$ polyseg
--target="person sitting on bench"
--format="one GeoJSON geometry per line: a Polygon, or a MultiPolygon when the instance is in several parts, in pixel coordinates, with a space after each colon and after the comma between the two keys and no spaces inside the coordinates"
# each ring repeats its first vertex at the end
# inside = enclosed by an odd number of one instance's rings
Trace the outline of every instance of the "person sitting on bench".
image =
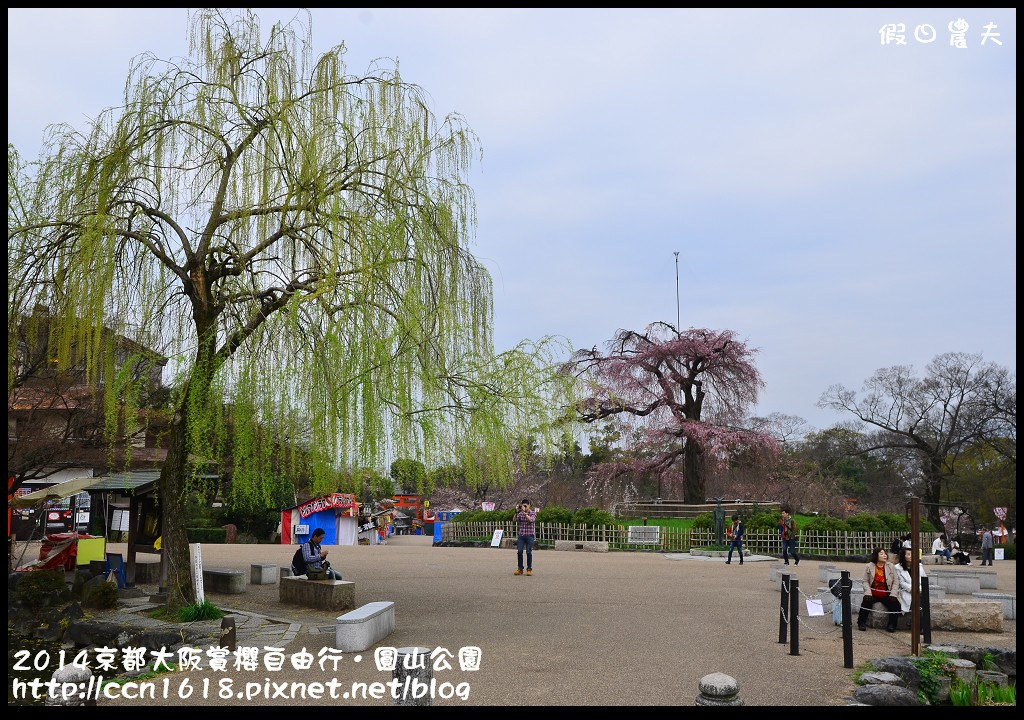
{"type": "Polygon", "coordinates": [[[327,579],[342,580],[341,574],[334,570],[326,559],[328,551],[321,549],[320,544],[325,535],[325,531],[321,528],[315,528],[308,541],[300,546],[293,557],[292,566],[292,575],[308,575],[308,571],[324,571],[327,579]]]}

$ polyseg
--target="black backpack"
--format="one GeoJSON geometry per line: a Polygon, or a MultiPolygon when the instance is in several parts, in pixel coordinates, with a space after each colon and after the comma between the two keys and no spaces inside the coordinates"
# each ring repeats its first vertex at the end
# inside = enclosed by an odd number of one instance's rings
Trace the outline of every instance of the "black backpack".
{"type": "Polygon", "coordinates": [[[307,573],[307,566],[303,554],[303,546],[300,545],[293,556],[291,566],[293,576],[306,575],[307,573]]]}
{"type": "Polygon", "coordinates": [[[890,549],[890,554],[897,558],[899,557],[902,546],[900,539],[896,537],[892,542],[890,549]]]}

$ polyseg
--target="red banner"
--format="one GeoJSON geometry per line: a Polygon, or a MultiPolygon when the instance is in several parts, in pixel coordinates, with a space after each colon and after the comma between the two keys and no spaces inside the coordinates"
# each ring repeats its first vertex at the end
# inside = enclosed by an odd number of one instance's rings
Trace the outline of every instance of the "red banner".
{"type": "Polygon", "coordinates": [[[331,508],[340,509],[346,509],[356,507],[357,505],[354,495],[341,493],[332,493],[334,494],[313,499],[299,506],[298,510],[301,518],[305,519],[312,514],[331,508]]]}

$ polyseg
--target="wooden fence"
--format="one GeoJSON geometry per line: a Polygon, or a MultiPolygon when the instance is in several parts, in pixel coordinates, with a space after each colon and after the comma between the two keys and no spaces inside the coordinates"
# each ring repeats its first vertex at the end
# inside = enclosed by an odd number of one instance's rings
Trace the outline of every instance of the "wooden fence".
{"type": "MultiPolygon", "coordinates": [[[[553,544],[556,540],[608,542],[610,549],[670,552],[687,552],[692,548],[713,546],[715,538],[713,530],[695,529],[690,530],[661,527],[657,544],[630,542],[628,526],[587,526],[552,523],[537,523],[536,528],[536,540],[538,544],[553,544]]],[[[877,546],[888,550],[893,540],[902,534],[897,532],[833,532],[799,532],[797,542],[798,554],[837,556],[869,555],[877,546]]],[[[509,522],[448,522],[442,528],[442,542],[490,540],[496,529],[503,529],[505,538],[516,538],[517,523],[509,522]]],[[[747,531],[743,539],[744,551],[766,555],[781,555],[781,541],[777,531],[747,531]]],[[[920,545],[927,555],[936,533],[921,533],[920,545]]]]}

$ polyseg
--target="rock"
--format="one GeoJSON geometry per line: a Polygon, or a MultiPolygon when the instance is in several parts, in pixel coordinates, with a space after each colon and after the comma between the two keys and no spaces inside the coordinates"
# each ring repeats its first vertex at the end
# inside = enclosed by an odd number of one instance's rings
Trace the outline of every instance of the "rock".
{"type": "Polygon", "coordinates": [[[853,696],[855,701],[874,706],[917,706],[921,705],[916,693],[900,686],[881,684],[861,686],[856,689],[853,696]]]}
{"type": "Polygon", "coordinates": [[[890,657],[888,658],[879,658],[871,661],[872,666],[880,671],[891,673],[900,677],[904,685],[911,690],[916,691],[920,683],[920,674],[917,668],[908,658],[898,657],[890,657]]]}
{"type": "Polygon", "coordinates": [[[879,684],[889,684],[898,685],[903,683],[902,677],[889,672],[869,672],[861,674],[860,679],[863,683],[868,685],[879,684]]]}
{"type": "Polygon", "coordinates": [[[977,678],[979,683],[983,682],[991,685],[995,685],[1001,687],[1006,687],[1008,684],[1008,679],[1007,674],[995,671],[979,670],[977,673],[977,678]]]}

